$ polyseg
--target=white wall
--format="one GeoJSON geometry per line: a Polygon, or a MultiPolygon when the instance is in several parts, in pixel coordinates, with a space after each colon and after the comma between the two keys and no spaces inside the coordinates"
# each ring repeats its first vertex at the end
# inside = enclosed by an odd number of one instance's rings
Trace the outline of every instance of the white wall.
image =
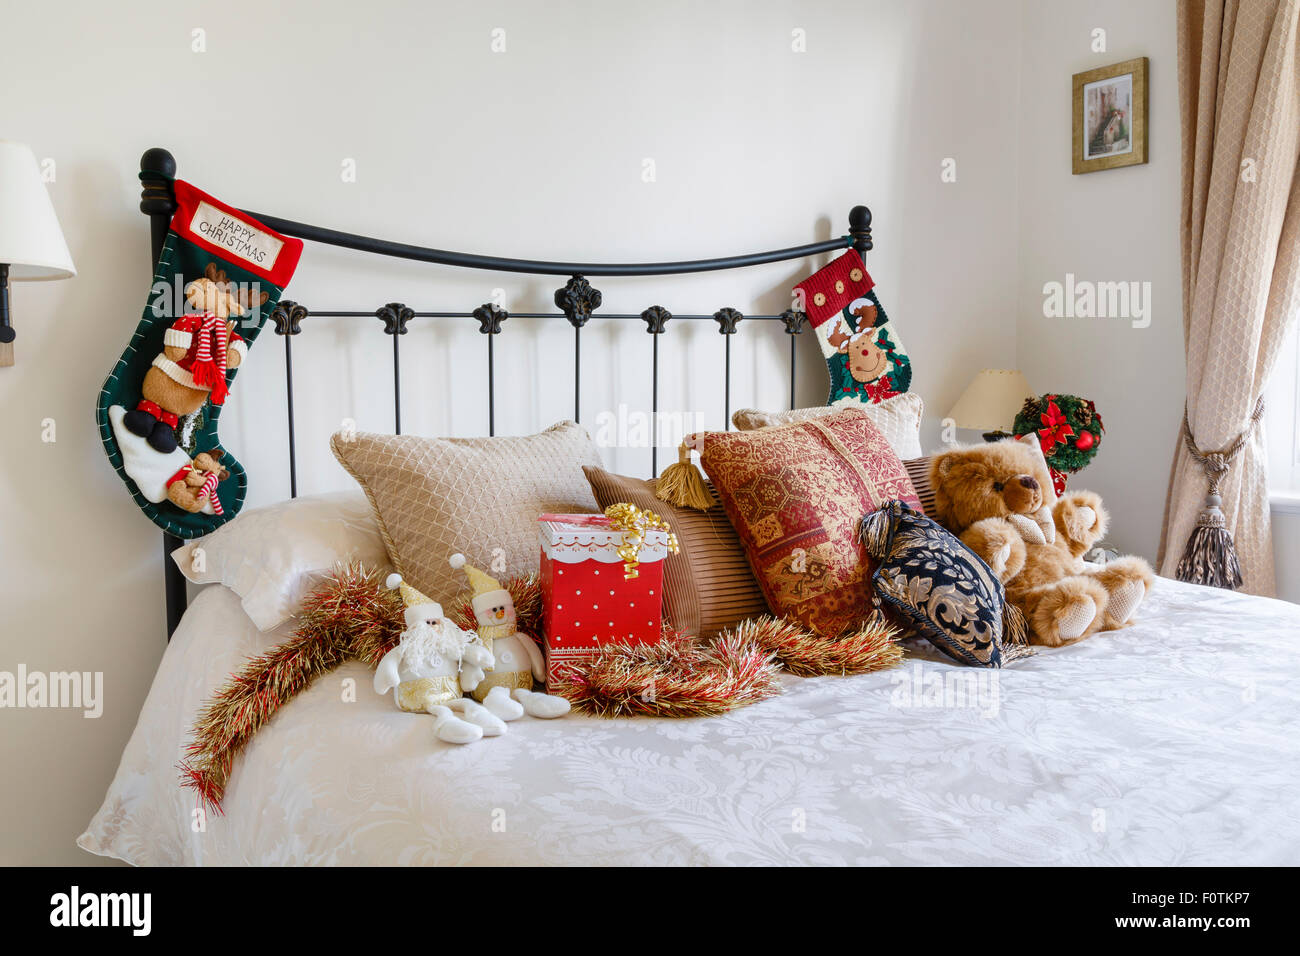
{"type": "MultiPolygon", "coordinates": [[[[976,369],[1014,356],[1017,330],[1017,197],[1019,109],[1020,7],[1015,1],[622,4],[569,1],[556,3],[448,4],[302,4],[20,4],[7,12],[0,82],[7,93],[0,133],[58,162],[50,191],[80,273],[75,280],[14,288],[17,367],[0,370],[0,600],[0,669],[104,671],[107,703],[99,721],[60,711],[12,710],[0,714],[0,863],[86,861],[73,844],[108,784],[164,648],[160,534],[137,512],[103,455],[91,416],[97,390],[140,317],[149,278],[148,230],[138,206],[137,158],[150,145],[170,147],[183,177],[242,207],[428,245],[529,257],[623,260],[703,257],[811,241],[844,231],[848,207],[862,201],[873,207],[877,248],[867,263],[916,363],[915,385],[936,413],[948,408],[976,369]],[[958,183],[939,184],[940,160],[959,158],[958,183]],[[488,51],[492,28],[506,28],[507,53],[488,51]],[[358,182],[340,182],[343,159],[356,159],[358,182]],[[206,29],[207,53],[191,52],[192,29],[206,29]],[[44,418],[57,421],[57,442],[41,443],[44,418]],[[807,53],[791,52],[793,29],[806,30],[807,53]],[[642,182],[642,159],[655,159],[657,182],[642,182]]],[[[388,429],[388,340],[368,325],[312,320],[294,346],[302,492],[347,486],[324,441],[346,416],[363,428],[388,429]]],[[[395,298],[419,307],[472,308],[502,286],[510,309],[548,308],[554,283],[379,261],[310,247],[289,296],[310,306],[369,310],[395,298]]],[[[404,342],[404,427],[413,433],[482,434],[482,340],[474,327],[417,322],[404,342]]],[[[269,332],[254,348],[222,419],[222,440],[250,469],[253,504],[286,496],[281,342],[269,332]]],[[[500,341],[499,431],[528,432],[569,414],[569,346],[515,320],[500,341]]],[[[608,310],[637,311],[656,301],[674,310],[782,310],[797,264],[654,282],[600,282],[608,310]]],[[[593,325],[585,335],[586,420],[622,401],[644,409],[650,398],[642,330],[611,333],[593,325]]],[[[700,411],[705,426],[720,425],[719,335],[677,325],[664,340],[663,408],[700,411]]],[[[741,328],[733,402],[779,406],[785,395],[786,337],[775,329],[741,328]]],[[[823,400],[824,370],[810,336],[801,342],[801,400],[823,400]]],[[[647,472],[645,449],[610,449],[611,465],[647,472]]],[[[1157,136],[1171,156],[1172,110],[1157,136]]],[[[1120,412],[1110,448],[1125,447],[1120,412]]]]}
{"type": "Polygon", "coordinates": [[[1030,0],[1023,4],[1021,58],[1019,294],[1017,306],[1017,354],[1020,367],[1038,392],[1059,391],[1094,399],[1107,429],[1096,461],[1070,480],[1072,485],[1101,492],[1111,513],[1110,543],[1155,561],[1170,469],[1185,394],[1179,239],[1180,195],[1180,139],[1177,81],[1176,10],[1174,0],[1030,0]],[[1138,56],[1149,57],[1149,162],[1143,165],[1078,175],[1071,175],[1071,75],[1138,56]],[[1136,328],[1126,319],[1044,318],[1043,284],[1064,281],[1068,272],[1083,280],[1151,282],[1152,317],[1148,328],[1136,328]],[[1092,30],[1106,30],[1107,52],[1091,52],[1092,30]]]}
{"type": "Polygon", "coordinates": [[[1275,506],[1272,512],[1272,526],[1277,592],[1278,598],[1300,604],[1300,512],[1293,506],[1275,506]]]}
{"type": "MultiPolygon", "coordinates": [[[[175,152],[182,176],[238,205],[349,230],[448,248],[541,258],[627,260],[703,257],[811,241],[842,233],[851,204],[873,207],[877,248],[867,263],[915,361],[915,388],[927,399],[926,445],[936,445],[939,420],[979,367],[1017,364],[1035,387],[1093,396],[1107,420],[1104,453],[1075,482],[1107,497],[1117,545],[1154,558],[1183,389],[1178,250],[1179,157],[1173,0],[971,0],[621,4],[568,1],[546,4],[371,4],[362,27],[353,4],[133,4],[130,13],[91,2],[18,6],[8,14],[0,78],[8,93],[0,131],[58,162],[50,191],[81,274],[70,282],[16,285],[17,367],[0,370],[0,601],[0,669],[104,671],[107,703],[99,721],[60,711],[0,711],[0,863],[91,861],[72,844],[102,797],[163,651],[160,533],[137,513],[103,455],[90,413],[101,382],[135,327],[147,292],[149,245],[136,176],[139,153],[158,144],[175,152]],[[1151,58],[1150,164],[1077,177],[1069,173],[1070,74],[1140,54],[1151,58]],[[1155,316],[1146,330],[1119,320],[1043,319],[1042,284],[1071,272],[1085,279],[1151,281],[1155,316]],[[505,27],[507,52],[490,53],[490,30],[505,27]],[[1107,53],[1089,51],[1093,28],[1107,29],[1107,53]],[[940,162],[957,159],[957,182],[940,183],[940,162]],[[207,53],[191,53],[192,29],[206,29],[207,53]],[[806,30],[807,53],[791,52],[791,30],[806,30]],[[357,182],[340,181],[341,162],[356,160],[357,182]],[[41,442],[43,419],[57,422],[57,442],[41,442]],[[656,182],[642,182],[643,159],[655,160],[656,182]]],[[[389,343],[375,320],[309,320],[294,349],[301,492],[348,486],[324,442],[345,416],[373,430],[390,429],[389,343]]],[[[502,287],[510,310],[549,310],[554,282],[381,261],[310,246],[288,296],[312,307],[370,310],[394,298],[422,308],[471,309],[502,287]]],[[[465,435],[485,432],[483,341],[473,323],[416,321],[404,341],[404,430],[465,435]]],[[[281,341],[269,332],[255,346],[222,419],[222,440],[251,471],[250,506],[287,496],[281,341]]],[[[498,431],[526,433],[572,413],[569,334],[512,319],[498,343],[498,431]]],[[[675,311],[781,311],[799,263],[733,273],[649,281],[599,281],[608,311],[638,311],[655,301],[675,311]]],[[[650,405],[644,331],[592,324],[584,334],[584,416],[650,405]]],[[[663,341],[662,409],[699,413],[702,428],[721,425],[720,338],[711,328],[677,323],[663,341]]],[[[736,338],[733,406],[785,402],[787,339],[778,329],[749,326],[736,338]]],[[[824,400],[825,367],[810,336],[800,341],[800,404],[824,400]]],[[[1279,530],[1279,585],[1300,597],[1300,532],[1279,530]]],[[[607,448],[609,465],[646,474],[647,449],[607,448]]]]}

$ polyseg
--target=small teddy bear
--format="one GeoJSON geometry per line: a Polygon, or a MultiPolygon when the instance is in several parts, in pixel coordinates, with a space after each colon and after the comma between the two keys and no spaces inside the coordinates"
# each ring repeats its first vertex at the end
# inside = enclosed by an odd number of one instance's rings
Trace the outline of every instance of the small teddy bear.
{"type": "Polygon", "coordinates": [[[1155,577],[1142,557],[1124,556],[1099,567],[1085,562],[1081,557],[1105,534],[1109,519],[1099,496],[1089,491],[1073,491],[1056,498],[1047,466],[1036,446],[1012,438],[995,442],[954,449],[935,456],[930,468],[935,500],[934,518],[979,555],[1002,580],[1008,600],[1021,610],[1030,626],[1031,643],[1055,647],[1076,642],[1097,632],[1127,626],[1155,577]]]}
{"type": "Polygon", "coordinates": [[[213,513],[219,515],[224,514],[217,492],[217,485],[229,477],[229,471],[219,463],[224,454],[220,448],[198,453],[189,465],[184,466],[167,480],[167,499],[184,510],[194,514],[203,510],[206,503],[213,513]]]}

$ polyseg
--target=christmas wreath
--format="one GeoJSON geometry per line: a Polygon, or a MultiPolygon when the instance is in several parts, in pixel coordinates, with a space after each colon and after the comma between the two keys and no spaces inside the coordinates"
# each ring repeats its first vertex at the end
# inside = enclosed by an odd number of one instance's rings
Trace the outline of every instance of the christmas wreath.
{"type": "Polygon", "coordinates": [[[1078,472],[1090,463],[1098,451],[1104,431],[1104,425],[1093,401],[1070,395],[1047,394],[1039,397],[1027,399],[1014,420],[1013,431],[1017,436],[1033,434],[1037,437],[1047,464],[1055,471],[1068,474],[1078,472]]]}

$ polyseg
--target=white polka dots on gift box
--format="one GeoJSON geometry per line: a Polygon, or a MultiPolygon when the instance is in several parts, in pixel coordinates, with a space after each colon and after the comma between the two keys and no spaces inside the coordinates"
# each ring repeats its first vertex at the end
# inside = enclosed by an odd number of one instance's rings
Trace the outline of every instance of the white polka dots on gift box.
{"type": "Polygon", "coordinates": [[[660,615],[662,572],[662,562],[643,562],[639,576],[630,580],[611,572],[622,567],[592,560],[566,563],[552,561],[549,568],[544,554],[542,582],[546,624],[544,629],[548,646],[593,649],[610,642],[651,642],[659,639],[661,631],[660,615]]]}
{"type": "Polygon", "coordinates": [[[608,519],[601,515],[544,515],[539,518],[544,634],[548,674],[610,642],[651,642],[659,640],[663,559],[667,553],[667,535],[657,531],[646,535],[636,578],[626,579],[623,560],[617,555],[624,535],[609,528],[608,519]]]}

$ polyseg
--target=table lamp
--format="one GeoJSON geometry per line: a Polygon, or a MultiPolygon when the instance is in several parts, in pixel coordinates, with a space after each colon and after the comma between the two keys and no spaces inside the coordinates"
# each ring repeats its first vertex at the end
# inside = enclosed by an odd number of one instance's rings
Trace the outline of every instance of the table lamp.
{"type": "Polygon", "coordinates": [[[14,362],[13,344],[15,333],[10,320],[9,281],[51,280],[74,276],[76,272],[36,160],[30,148],[24,144],[0,140],[0,366],[12,366],[14,362]]]}
{"type": "Polygon", "coordinates": [[[1023,374],[1019,370],[983,369],[974,378],[948,413],[956,427],[984,431],[984,438],[991,441],[1010,436],[1010,429],[1025,400],[1035,394],[1023,374]]]}

